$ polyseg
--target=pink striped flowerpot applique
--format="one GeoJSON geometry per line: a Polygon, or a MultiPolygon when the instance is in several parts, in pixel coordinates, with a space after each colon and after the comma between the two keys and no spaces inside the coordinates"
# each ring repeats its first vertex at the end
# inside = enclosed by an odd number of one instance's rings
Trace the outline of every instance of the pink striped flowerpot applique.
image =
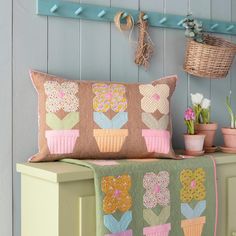
{"type": "Polygon", "coordinates": [[[168,154],[170,149],[170,135],[169,131],[163,130],[145,129],[143,129],[142,132],[142,136],[144,137],[146,144],[148,152],[155,152],[159,153],[168,154]]]}
{"type": "Polygon", "coordinates": [[[73,151],[76,141],[79,136],[79,130],[47,130],[45,135],[47,140],[48,147],[50,152],[50,154],[66,154],[73,153],[73,151]]]}
{"type": "Polygon", "coordinates": [[[171,229],[171,224],[169,223],[167,224],[159,225],[155,226],[147,227],[144,228],[143,231],[144,236],[168,236],[171,229]]]}
{"type": "Polygon", "coordinates": [[[132,230],[128,230],[126,231],[120,232],[111,234],[107,234],[104,236],[133,236],[132,230]]]}
{"type": "Polygon", "coordinates": [[[204,216],[202,217],[201,217],[190,219],[182,220],[181,222],[181,226],[184,232],[184,236],[200,236],[202,235],[203,227],[206,221],[206,217],[204,216]]]}

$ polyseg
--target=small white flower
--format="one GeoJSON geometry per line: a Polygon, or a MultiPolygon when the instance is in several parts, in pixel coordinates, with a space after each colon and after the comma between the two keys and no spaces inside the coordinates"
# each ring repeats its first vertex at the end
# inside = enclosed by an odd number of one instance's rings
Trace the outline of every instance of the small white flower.
{"type": "Polygon", "coordinates": [[[203,109],[209,109],[211,105],[211,101],[208,99],[204,98],[201,103],[202,110],[203,109]]]}
{"type": "Polygon", "coordinates": [[[193,94],[191,92],[191,96],[192,104],[195,106],[200,105],[203,99],[203,95],[199,93],[193,94]]]}

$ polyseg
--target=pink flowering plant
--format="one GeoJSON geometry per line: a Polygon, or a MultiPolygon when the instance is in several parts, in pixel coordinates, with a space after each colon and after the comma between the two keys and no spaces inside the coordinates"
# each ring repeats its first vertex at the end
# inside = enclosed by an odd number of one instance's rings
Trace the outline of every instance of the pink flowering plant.
{"type": "Polygon", "coordinates": [[[194,126],[195,120],[195,113],[193,109],[192,108],[188,108],[185,112],[184,115],[184,120],[187,127],[187,130],[188,134],[193,135],[195,134],[194,126]]]}

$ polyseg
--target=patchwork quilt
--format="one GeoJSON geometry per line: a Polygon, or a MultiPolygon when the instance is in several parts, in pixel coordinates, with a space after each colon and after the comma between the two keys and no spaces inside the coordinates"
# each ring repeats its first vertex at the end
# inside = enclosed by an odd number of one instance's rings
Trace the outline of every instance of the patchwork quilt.
{"type": "Polygon", "coordinates": [[[94,170],[95,182],[97,221],[97,236],[216,236],[217,210],[217,196],[216,173],[215,162],[209,155],[205,157],[181,160],[136,159],[126,160],[89,160],[85,161],[73,159],[64,159],[63,162],[86,166],[94,170]]]}

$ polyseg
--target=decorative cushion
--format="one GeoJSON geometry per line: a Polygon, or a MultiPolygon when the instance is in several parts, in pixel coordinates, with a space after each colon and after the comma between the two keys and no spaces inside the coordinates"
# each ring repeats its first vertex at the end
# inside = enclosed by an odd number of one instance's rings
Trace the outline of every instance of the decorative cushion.
{"type": "Polygon", "coordinates": [[[142,84],[136,83],[132,84],[124,83],[100,82],[73,80],[68,80],[36,71],[31,71],[30,74],[32,81],[38,93],[39,105],[39,153],[31,158],[31,162],[59,160],[63,158],[96,159],[133,158],[147,158],[168,157],[173,158],[175,155],[172,148],[171,139],[172,135],[170,113],[170,99],[174,91],[176,84],[177,76],[171,76],[160,79],[148,84],[142,84]]]}

